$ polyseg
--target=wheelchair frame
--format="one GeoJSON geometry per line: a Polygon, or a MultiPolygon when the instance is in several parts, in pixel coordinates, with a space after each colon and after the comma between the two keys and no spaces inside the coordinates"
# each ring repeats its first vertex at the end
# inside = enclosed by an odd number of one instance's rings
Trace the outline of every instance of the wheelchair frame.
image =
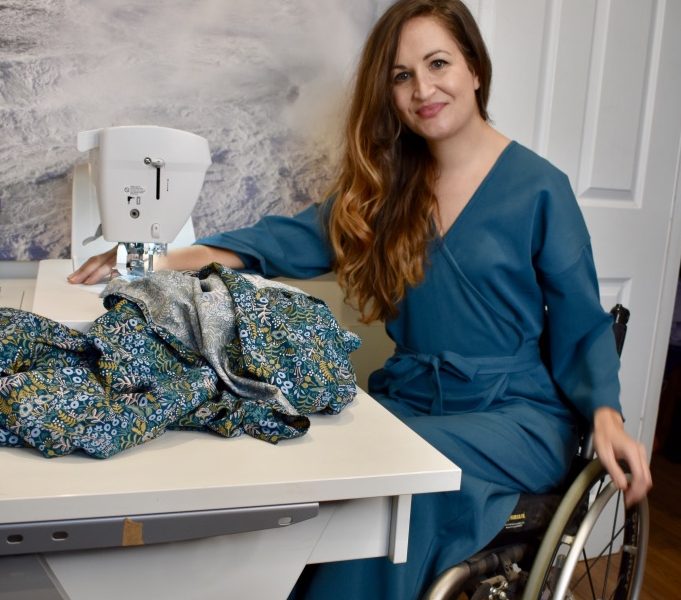
{"type": "MultiPolygon", "coordinates": [[[[612,498],[621,499],[622,494],[607,477],[607,473],[598,460],[594,459],[582,471],[569,489],[550,524],[539,548],[525,588],[524,599],[541,598],[570,598],[568,587],[581,555],[588,569],[589,563],[584,552],[584,546],[597,521],[612,498]],[[558,556],[564,556],[561,567],[554,566],[558,556]],[[586,503],[589,508],[583,516],[579,512],[586,503]],[[559,553],[564,545],[568,555],[559,553]]],[[[617,575],[615,590],[611,597],[620,600],[638,597],[642,585],[649,528],[649,516],[647,499],[625,510],[623,526],[617,530],[618,513],[614,518],[610,546],[621,531],[622,536],[621,557],[617,575]]],[[[589,586],[594,597],[600,597],[592,581],[589,586]]]]}
{"type": "MultiPolygon", "coordinates": [[[[517,540],[500,545],[504,531],[485,549],[469,559],[444,571],[431,585],[421,600],[457,600],[465,590],[470,600],[509,600],[517,598],[524,600],[579,600],[583,598],[625,600],[637,600],[642,585],[649,530],[649,513],[646,499],[631,507],[625,507],[623,519],[620,510],[624,495],[615,487],[598,459],[594,459],[592,437],[590,433],[583,438],[580,451],[575,460],[577,464],[585,464],[569,486],[548,525],[517,536],[517,540]],[[595,559],[588,558],[584,547],[600,517],[611,520],[609,541],[595,559]],[[607,557],[603,581],[596,585],[597,570],[595,566],[605,552],[607,557]],[[604,595],[613,574],[613,557],[621,553],[613,582],[615,586],[610,595],[604,595]],[[573,581],[581,556],[584,573],[573,581]],[[575,589],[580,585],[586,588],[587,597],[575,589]],[[615,507],[614,518],[608,506],[613,503],[615,507]],[[615,552],[620,540],[622,549],[615,552]]],[[[616,319],[613,326],[618,354],[622,350],[629,313],[627,309],[618,304],[610,311],[616,319]]],[[[537,504],[558,496],[524,496],[537,504]]]]}

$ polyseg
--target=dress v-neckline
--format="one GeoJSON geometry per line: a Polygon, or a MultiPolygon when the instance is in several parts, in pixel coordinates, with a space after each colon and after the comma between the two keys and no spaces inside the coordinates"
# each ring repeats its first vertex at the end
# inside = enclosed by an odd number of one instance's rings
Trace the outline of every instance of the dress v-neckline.
{"type": "Polygon", "coordinates": [[[444,242],[469,210],[470,206],[475,203],[476,198],[481,195],[482,191],[487,185],[499,165],[503,160],[504,156],[509,152],[509,149],[518,144],[512,139],[502,150],[488,171],[463,208],[444,233],[437,233],[436,239],[444,242]]]}

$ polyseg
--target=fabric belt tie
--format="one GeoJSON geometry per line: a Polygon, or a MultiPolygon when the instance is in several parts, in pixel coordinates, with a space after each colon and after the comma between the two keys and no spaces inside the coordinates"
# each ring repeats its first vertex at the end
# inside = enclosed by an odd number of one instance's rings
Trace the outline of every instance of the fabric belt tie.
{"type": "MultiPolygon", "coordinates": [[[[386,369],[390,374],[389,390],[391,394],[409,382],[425,373],[430,373],[435,392],[435,396],[430,411],[431,415],[444,415],[444,397],[440,375],[442,371],[467,382],[472,381],[477,375],[506,374],[526,371],[541,364],[538,347],[533,344],[521,348],[514,356],[496,356],[466,357],[453,351],[444,351],[436,355],[414,352],[407,348],[398,346],[395,354],[386,365],[386,369]]],[[[506,378],[500,378],[488,392],[483,406],[488,405],[494,399],[506,378]]]]}

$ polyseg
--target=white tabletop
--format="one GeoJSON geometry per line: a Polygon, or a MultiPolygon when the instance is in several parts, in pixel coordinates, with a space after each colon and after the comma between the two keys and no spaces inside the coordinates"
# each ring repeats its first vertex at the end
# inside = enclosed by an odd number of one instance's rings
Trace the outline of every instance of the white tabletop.
{"type": "Polygon", "coordinates": [[[156,439],[105,460],[76,455],[46,459],[33,449],[0,448],[0,514],[4,523],[28,521],[227,508],[406,494],[458,489],[460,482],[460,470],[363,392],[339,415],[313,415],[310,429],[304,437],[274,445],[245,436],[234,439],[226,439],[207,432],[171,431],[156,439]]]}
{"type": "Polygon", "coordinates": [[[80,331],[87,329],[94,320],[105,312],[102,300],[98,295],[104,290],[105,284],[89,285],[75,285],[68,283],[66,278],[74,269],[72,260],[44,260],[39,263],[38,271],[33,298],[33,312],[50,318],[80,331]]]}
{"type": "MultiPolygon", "coordinates": [[[[308,433],[300,439],[282,441],[274,445],[245,436],[230,440],[205,432],[171,431],[156,439],[105,460],[78,455],[45,459],[36,450],[0,448],[0,521],[7,523],[38,520],[78,518],[240,507],[398,495],[459,489],[461,473],[460,469],[362,391],[352,404],[339,415],[313,415],[308,433]]],[[[35,290],[34,312],[73,325],[84,324],[102,313],[101,302],[92,290],[68,284],[65,279],[71,268],[70,261],[42,261],[35,290]]]]}

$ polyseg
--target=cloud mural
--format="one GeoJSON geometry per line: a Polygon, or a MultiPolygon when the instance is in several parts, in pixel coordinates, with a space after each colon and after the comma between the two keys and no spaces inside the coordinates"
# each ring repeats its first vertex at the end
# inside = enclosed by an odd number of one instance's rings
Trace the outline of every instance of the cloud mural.
{"type": "Polygon", "coordinates": [[[74,147],[77,131],[114,125],[153,124],[189,130],[209,139],[213,161],[194,215],[197,236],[252,223],[265,213],[292,214],[320,197],[328,186],[349,82],[360,48],[371,25],[389,2],[381,0],[148,0],[0,0],[0,260],[31,260],[70,256],[71,175],[74,164],[85,159],[74,147]]]}

